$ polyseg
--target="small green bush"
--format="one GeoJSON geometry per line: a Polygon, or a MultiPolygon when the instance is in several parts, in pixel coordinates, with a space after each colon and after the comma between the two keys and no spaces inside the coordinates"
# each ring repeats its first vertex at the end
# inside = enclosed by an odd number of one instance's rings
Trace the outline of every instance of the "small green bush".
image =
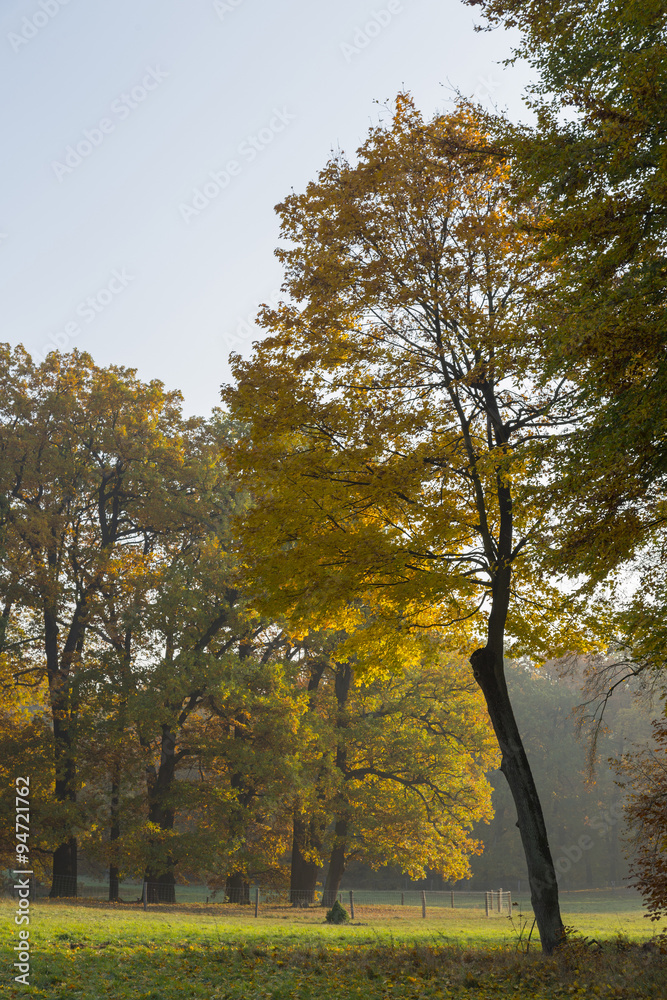
{"type": "Polygon", "coordinates": [[[348,922],[350,920],[348,913],[338,900],[336,900],[333,906],[326,914],[326,922],[336,924],[340,924],[348,922]]]}

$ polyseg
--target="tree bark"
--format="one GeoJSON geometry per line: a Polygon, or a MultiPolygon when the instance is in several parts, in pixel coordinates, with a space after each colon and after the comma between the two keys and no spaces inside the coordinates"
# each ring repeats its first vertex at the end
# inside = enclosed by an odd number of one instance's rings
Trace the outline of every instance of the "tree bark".
{"type": "MultiPolygon", "coordinates": [[[[149,774],[149,821],[164,830],[169,831],[174,828],[175,810],[169,799],[175,777],[176,763],[176,737],[170,726],[164,724],[162,728],[160,764],[156,774],[149,774]]],[[[147,902],[175,903],[175,893],[174,860],[168,852],[162,859],[152,861],[147,868],[145,876],[147,884],[147,902]]]]}
{"type": "Polygon", "coordinates": [[[157,875],[153,875],[150,881],[147,872],[146,883],[146,898],[148,903],[175,903],[175,877],[173,871],[165,871],[157,875]]]}
{"type": "MultiPolygon", "coordinates": [[[[120,777],[117,770],[112,780],[111,793],[110,818],[110,842],[112,853],[114,842],[120,838],[119,808],[120,782],[120,777]]],[[[119,869],[113,860],[109,867],[109,894],[108,898],[110,902],[115,902],[119,900],[119,869]]]]}
{"type": "MultiPolygon", "coordinates": [[[[339,803],[334,832],[334,841],[330,857],[330,862],[323,894],[322,905],[330,908],[335,901],[346,866],[346,851],[349,828],[344,791],[338,795],[339,803]]],[[[348,719],[346,713],[346,706],[352,679],[352,666],[347,662],[336,664],[335,691],[337,702],[337,710],[336,726],[338,734],[336,753],[336,766],[340,773],[344,785],[347,772],[347,747],[345,741],[345,732],[348,727],[348,719]]]]}
{"type": "Polygon", "coordinates": [[[504,673],[502,651],[495,651],[488,646],[474,652],[470,658],[476,680],[483,692],[502,755],[501,769],[507,779],[517,811],[519,829],[527,864],[532,904],[544,954],[551,954],[566,937],[560,913],[557,882],[541,805],[530,767],[516,722],[507,689],[504,673]]]}
{"type": "Polygon", "coordinates": [[[225,893],[229,902],[234,903],[239,903],[245,905],[250,905],[250,885],[245,874],[241,872],[235,872],[228,876],[226,880],[225,893]]]}
{"type": "Polygon", "coordinates": [[[318,852],[321,846],[319,825],[312,817],[304,818],[300,813],[297,805],[294,810],[290,892],[290,902],[293,907],[306,907],[311,905],[314,901],[317,878],[320,868],[319,861],[313,860],[311,855],[313,851],[318,852]]]}
{"type": "MultiPolygon", "coordinates": [[[[76,768],[72,732],[73,719],[67,663],[61,663],[58,647],[58,628],[56,615],[52,608],[44,606],[45,649],[51,711],[53,720],[55,787],[55,800],[62,803],[76,803],[76,768]]],[[[66,897],[75,897],[77,890],[77,838],[70,834],[57,848],[53,854],[51,898],[66,897]]]]}
{"type": "MultiPolygon", "coordinates": [[[[293,832],[290,881],[290,902],[293,907],[308,906],[314,902],[314,898],[318,874],[320,866],[318,862],[306,860],[305,854],[310,848],[319,851],[321,844],[321,834],[319,826],[313,818],[306,819],[301,815],[299,802],[294,805],[293,818],[293,832]]],[[[309,707],[312,712],[315,704],[315,695],[324,672],[327,662],[326,657],[320,657],[311,663],[307,689],[309,697],[309,707]]]]}
{"type": "Polygon", "coordinates": [[[75,837],[70,837],[55,850],[53,855],[52,884],[49,894],[49,898],[70,897],[76,897],[77,893],[77,841],[75,837]]]}
{"type": "MultiPolygon", "coordinates": [[[[235,802],[230,813],[229,826],[229,835],[232,840],[245,841],[244,832],[246,827],[247,811],[255,796],[255,790],[248,780],[248,775],[240,771],[236,771],[231,774],[230,787],[235,794],[235,802]]],[[[250,891],[247,871],[242,868],[227,875],[226,884],[226,893],[229,901],[246,905],[250,905],[250,891]]],[[[246,728],[250,723],[250,718],[246,712],[238,712],[238,719],[240,725],[234,725],[234,741],[247,741],[246,728]]]]}
{"type": "Polygon", "coordinates": [[[334,842],[330,857],[330,861],[324,888],[321,905],[327,908],[331,908],[336,900],[346,865],[346,851],[348,832],[348,821],[346,817],[342,816],[336,819],[334,834],[334,842]]]}
{"type": "MultiPolygon", "coordinates": [[[[491,597],[486,646],[474,651],[470,659],[474,675],[483,693],[501,752],[501,770],[507,779],[517,812],[517,822],[527,865],[532,904],[543,952],[549,956],[564,940],[566,935],[559,908],[558,887],[541,804],[510,701],[504,670],[504,651],[505,631],[511,596],[512,566],[518,550],[513,548],[513,501],[510,483],[500,465],[496,470],[495,491],[498,513],[498,530],[496,542],[492,537],[483,486],[479,474],[476,455],[467,423],[464,419],[461,424],[466,442],[480,523],[480,532],[491,581],[491,597]]],[[[488,423],[490,453],[497,447],[502,455],[508,445],[508,428],[502,421],[493,383],[485,379],[480,385],[484,397],[488,423]]]]}

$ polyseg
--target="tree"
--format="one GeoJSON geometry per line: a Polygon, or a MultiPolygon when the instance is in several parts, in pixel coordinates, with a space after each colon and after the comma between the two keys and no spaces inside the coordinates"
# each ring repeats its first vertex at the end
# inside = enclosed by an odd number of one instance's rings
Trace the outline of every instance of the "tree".
{"type": "Polygon", "coordinates": [[[37,367],[23,349],[2,345],[0,355],[0,493],[5,499],[5,550],[0,577],[4,626],[4,651],[23,659],[15,674],[23,683],[41,675],[47,677],[53,737],[55,798],[63,807],[63,839],[54,851],[52,895],[75,894],[77,873],[76,808],[78,790],[76,744],[81,690],[86,678],[86,656],[105,646],[98,640],[110,607],[124,590],[124,581],[141,575],[149,564],[157,540],[189,520],[190,469],[182,448],[187,426],[180,418],[178,393],[166,393],[160,383],[142,384],[130,369],[96,367],[89,355],[52,353],[37,367]]]}
{"type": "Polygon", "coordinates": [[[294,815],[290,892],[293,906],[312,905],[323,861],[329,859],[321,905],[330,907],[337,896],[343,875],[350,861],[359,860],[376,867],[392,863],[415,877],[422,877],[427,867],[448,878],[463,878],[468,870],[468,858],[479,846],[468,834],[475,819],[489,818],[489,787],[483,772],[498,759],[483,702],[471,675],[460,659],[441,653],[433,635],[425,645],[422,658],[408,663],[400,673],[358,671],[350,660],[336,660],[332,655],[342,635],[315,633],[302,640],[306,658],[302,659],[301,684],[309,706],[301,721],[294,815]]]}
{"type": "Polygon", "coordinates": [[[448,881],[467,877],[469,858],[481,848],[469,832],[475,820],[490,819],[489,789],[484,770],[498,761],[481,696],[463,660],[439,654],[436,645],[427,661],[410,665],[401,674],[355,679],[348,664],[339,665],[335,680],[335,781],[331,806],[334,826],[322,905],[331,906],[337,895],[343,874],[350,860],[359,860],[376,868],[388,864],[399,868],[413,878],[424,878],[427,870],[437,871],[448,881]]]}
{"type": "Polygon", "coordinates": [[[561,640],[572,648],[581,640],[555,627],[573,601],[541,579],[531,558],[546,516],[528,489],[547,474],[549,455],[560,421],[572,420],[565,383],[543,381],[527,304],[544,273],[533,261],[534,204],[514,205],[509,173],[488,156],[475,118],[463,109],[425,124],[406,95],[400,95],[391,126],[373,128],[355,166],[334,157],[303,195],[291,195],[278,209],[287,246],[277,252],[286,269],[285,289],[293,300],[261,315],[268,334],[249,361],[231,357],[237,383],[222,392],[234,415],[249,428],[229,459],[259,502],[242,526],[252,569],[267,614],[288,613],[293,627],[344,627],[363,662],[364,639],[385,629],[447,631],[450,648],[470,648],[474,675],[483,692],[502,754],[502,768],[511,788],[530,876],[531,894],[544,950],[551,953],[563,936],[555,874],[539,800],[507,692],[503,661],[506,635],[518,645],[529,634],[532,651],[561,640]],[[384,626],[364,623],[363,601],[383,609],[384,626]]]}

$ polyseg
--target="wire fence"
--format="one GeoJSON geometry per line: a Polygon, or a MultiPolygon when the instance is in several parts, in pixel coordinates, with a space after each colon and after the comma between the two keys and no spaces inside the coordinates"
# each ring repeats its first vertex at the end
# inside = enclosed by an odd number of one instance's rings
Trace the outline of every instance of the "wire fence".
{"type": "MultiPolygon", "coordinates": [[[[482,891],[449,890],[441,891],[412,888],[402,890],[346,889],[333,892],[319,887],[313,890],[296,890],[251,884],[235,888],[192,883],[183,884],[130,880],[113,885],[111,893],[108,880],[61,878],[50,886],[32,878],[30,888],[30,902],[89,902],[134,905],[148,910],[157,905],[226,907],[230,910],[250,916],[285,916],[291,911],[296,918],[299,910],[329,909],[337,899],[353,918],[374,919],[408,919],[447,917],[445,910],[461,910],[468,916],[487,918],[510,915],[514,909],[527,915],[532,909],[529,896],[525,892],[514,894],[501,888],[482,891]]],[[[620,916],[630,911],[640,912],[644,903],[636,891],[627,887],[613,886],[603,888],[560,892],[561,911],[565,914],[592,913],[615,913],[620,916]]],[[[0,890],[5,896],[18,898],[18,890],[8,880],[0,890]]]]}
{"type": "MultiPolygon", "coordinates": [[[[120,882],[111,895],[108,882],[86,882],[61,876],[50,888],[33,880],[31,886],[31,900],[37,902],[48,899],[92,901],[142,905],[145,909],[157,904],[226,904],[238,907],[248,907],[257,916],[262,910],[280,908],[303,909],[313,907],[330,908],[336,900],[346,907],[353,918],[362,909],[410,908],[421,912],[425,919],[429,910],[447,908],[472,910],[489,917],[513,912],[511,892],[500,889],[484,891],[384,890],[359,889],[334,891],[325,889],[299,890],[247,885],[236,888],[211,888],[205,885],[130,881],[120,882]]],[[[17,890],[10,889],[10,894],[15,897],[17,890]]]]}

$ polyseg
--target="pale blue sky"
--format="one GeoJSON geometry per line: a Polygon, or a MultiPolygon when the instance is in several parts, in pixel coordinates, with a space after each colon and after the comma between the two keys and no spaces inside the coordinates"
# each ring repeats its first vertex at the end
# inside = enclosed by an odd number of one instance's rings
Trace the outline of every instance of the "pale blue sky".
{"type": "Polygon", "coordinates": [[[229,350],[247,351],[258,334],[251,323],[258,304],[276,294],[282,277],[273,253],[279,231],[273,206],[294,188],[300,191],[324,164],[333,146],[352,155],[382,110],[402,87],[410,90],[426,115],[449,106],[454,88],[496,103],[515,118],[526,116],[519,96],[528,79],[523,67],[506,70],[499,64],[511,51],[508,33],[474,33],[477,12],[456,0],[278,0],[5,0],[0,17],[0,85],[2,92],[3,179],[0,212],[0,296],[5,340],[38,355],[54,346],[87,349],[100,364],[122,363],[184,392],[187,412],[206,414],[218,402],[219,384],[229,378],[229,350]]]}

